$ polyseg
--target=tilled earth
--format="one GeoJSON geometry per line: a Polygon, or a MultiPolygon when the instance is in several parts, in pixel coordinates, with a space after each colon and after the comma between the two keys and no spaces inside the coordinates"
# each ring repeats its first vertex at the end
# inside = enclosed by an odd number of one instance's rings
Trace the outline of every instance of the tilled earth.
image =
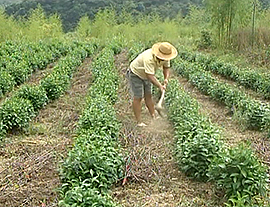
{"type": "MultiPolygon", "coordinates": [[[[131,105],[131,100],[125,73],[128,66],[127,51],[123,52],[115,57],[115,62],[122,81],[119,91],[119,98],[115,106],[122,128],[120,139],[126,159],[126,178],[117,184],[112,190],[112,196],[124,207],[158,206],[162,207],[191,206],[205,206],[216,207],[221,206],[224,200],[214,189],[211,183],[198,182],[188,178],[179,171],[173,155],[174,147],[174,134],[173,129],[166,116],[152,121],[144,105],[142,113],[143,121],[149,126],[141,128],[136,127],[131,105]]],[[[57,188],[60,184],[58,169],[59,164],[65,157],[67,152],[72,146],[72,139],[75,135],[76,124],[84,106],[84,99],[91,81],[91,74],[89,70],[91,66],[91,59],[86,59],[83,64],[74,75],[71,87],[67,93],[59,99],[47,105],[30,125],[29,129],[22,133],[9,135],[0,148],[0,207],[35,206],[57,206],[58,200],[57,188]]],[[[203,95],[188,83],[186,79],[178,78],[182,86],[200,103],[202,112],[210,117],[211,121],[219,125],[223,131],[223,137],[227,144],[232,145],[244,140],[250,140],[255,150],[266,164],[270,165],[269,152],[269,141],[263,133],[243,129],[232,117],[229,109],[207,96],[203,95]]],[[[42,71],[30,80],[35,83],[47,73],[42,71]]]]}
{"type": "MultiPolygon", "coordinates": [[[[116,64],[122,77],[122,83],[119,102],[116,106],[118,110],[118,115],[123,125],[121,138],[127,161],[126,172],[127,180],[114,188],[113,194],[118,202],[127,207],[132,207],[147,206],[151,207],[156,206],[168,207],[183,206],[223,206],[224,201],[219,193],[214,191],[214,186],[210,183],[202,183],[189,179],[179,171],[173,156],[174,137],[172,127],[166,117],[161,117],[156,120],[151,120],[147,110],[143,105],[142,117],[144,122],[149,126],[141,128],[136,127],[131,105],[131,101],[127,81],[125,78],[125,71],[128,66],[128,61],[124,52],[116,57],[116,64]]],[[[251,141],[254,148],[265,164],[269,164],[269,141],[264,133],[254,131],[246,130],[232,118],[231,111],[222,104],[212,100],[211,98],[202,94],[185,79],[172,74],[172,77],[178,79],[184,89],[192,95],[198,101],[201,106],[201,112],[208,116],[214,124],[218,124],[223,131],[223,138],[227,145],[234,145],[242,141],[251,141]]]]}
{"type": "MultiPolygon", "coordinates": [[[[90,59],[86,59],[83,64],[74,75],[70,89],[60,98],[50,103],[41,110],[39,114],[31,124],[29,129],[23,133],[15,132],[7,137],[0,149],[0,207],[10,207],[25,206],[29,207],[44,206],[57,206],[58,200],[58,196],[57,189],[60,184],[58,173],[58,167],[61,160],[63,160],[72,143],[72,139],[74,135],[77,121],[83,107],[86,94],[88,89],[89,81],[91,81],[91,74],[89,69],[90,59]]],[[[39,71],[30,79],[29,83],[38,83],[37,80],[41,79],[47,73],[51,71],[51,69],[44,71],[39,71]]]]}

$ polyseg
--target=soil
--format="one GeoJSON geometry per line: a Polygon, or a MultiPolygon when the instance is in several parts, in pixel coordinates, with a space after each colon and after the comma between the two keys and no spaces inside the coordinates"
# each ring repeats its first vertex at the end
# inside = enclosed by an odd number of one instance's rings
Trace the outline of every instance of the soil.
{"type": "MultiPolygon", "coordinates": [[[[115,105],[118,117],[122,124],[120,140],[126,160],[126,179],[122,180],[113,188],[111,193],[115,201],[126,207],[150,207],[159,206],[163,207],[190,206],[194,207],[199,206],[217,207],[223,205],[222,195],[218,194],[211,183],[203,183],[190,179],[180,172],[174,157],[174,134],[172,126],[168,120],[164,110],[164,117],[152,120],[144,104],[143,106],[142,117],[147,126],[137,128],[131,106],[131,99],[125,73],[128,66],[127,51],[123,52],[115,57],[115,63],[122,81],[118,92],[120,97],[115,105]]],[[[60,185],[58,174],[58,167],[72,146],[72,139],[75,135],[76,125],[80,114],[84,107],[84,99],[91,81],[91,74],[89,69],[92,59],[86,59],[83,64],[74,75],[71,87],[61,98],[47,105],[30,125],[29,129],[22,133],[9,135],[0,148],[0,207],[35,206],[57,206],[58,200],[57,190],[60,185]]],[[[221,127],[224,139],[228,145],[234,145],[241,141],[250,140],[255,150],[265,163],[269,166],[270,160],[269,154],[270,148],[269,141],[264,133],[247,130],[237,123],[230,114],[230,110],[223,105],[202,94],[189,84],[187,80],[172,74],[172,78],[177,78],[184,89],[197,99],[201,106],[201,112],[210,117],[211,121],[221,127]]],[[[42,71],[31,80],[34,84],[44,75],[46,71],[42,71]]]]}
{"type": "MultiPolygon", "coordinates": [[[[173,156],[174,150],[174,133],[171,125],[166,117],[166,110],[165,116],[152,121],[146,107],[143,104],[142,115],[143,121],[148,125],[145,127],[137,127],[135,122],[131,104],[131,98],[129,94],[128,84],[125,78],[125,71],[128,66],[128,61],[125,51],[116,57],[116,64],[122,77],[122,83],[119,102],[116,106],[119,118],[122,122],[123,128],[121,140],[127,160],[126,173],[127,180],[120,185],[114,188],[113,194],[117,202],[126,207],[157,206],[171,207],[182,206],[223,206],[224,200],[214,189],[214,186],[210,183],[197,182],[188,178],[180,172],[173,156]]],[[[269,141],[264,133],[244,129],[232,116],[229,109],[222,104],[212,100],[211,98],[202,94],[185,79],[177,76],[172,72],[172,78],[177,78],[185,90],[198,101],[201,107],[201,113],[209,116],[212,123],[219,125],[222,131],[225,143],[229,145],[234,145],[242,141],[251,141],[254,148],[265,163],[269,165],[270,158],[269,153],[269,141]]]]}
{"type": "MultiPolygon", "coordinates": [[[[46,206],[57,206],[58,202],[58,195],[57,190],[60,185],[58,173],[58,168],[59,164],[65,157],[72,144],[72,139],[75,133],[76,125],[79,116],[84,106],[84,99],[88,90],[88,86],[91,79],[91,74],[88,67],[92,60],[88,58],[84,62],[73,77],[70,89],[60,98],[50,103],[41,110],[39,114],[31,124],[27,131],[8,135],[0,149],[0,207],[10,207],[25,206],[29,207],[46,206]]],[[[37,83],[48,71],[39,71],[30,79],[29,83],[37,83]]]]}

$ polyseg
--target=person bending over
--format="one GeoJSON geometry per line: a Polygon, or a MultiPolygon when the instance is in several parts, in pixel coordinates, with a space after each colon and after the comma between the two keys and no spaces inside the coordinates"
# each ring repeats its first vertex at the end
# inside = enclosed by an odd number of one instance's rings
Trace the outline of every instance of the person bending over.
{"type": "Polygon", "coordinates": [[[133,98],[133,102],[132,105],[134,114],[137,122],[137,126],[146,126],[146,124],[142,122],[141,118],[141,114],[142,100],[144,98],[146,106],[150,114],[153,119],[155,118],[155,110],[154,103],[152,97],[152,84],[159,88],[161,92],[166,89],[168,83],[168,79],[170,74],[170,60],[177,56],[177,51],[175,47],[171,44],[167,42],[158,42],[153,45],[152,48],[146,50],[139,54],[130,64],[127,73],[130,85],[133,98]],[[163,70],[164,79],[164,83],[162,85],[155,75],[158,68],[159,69],[163,70]]]}

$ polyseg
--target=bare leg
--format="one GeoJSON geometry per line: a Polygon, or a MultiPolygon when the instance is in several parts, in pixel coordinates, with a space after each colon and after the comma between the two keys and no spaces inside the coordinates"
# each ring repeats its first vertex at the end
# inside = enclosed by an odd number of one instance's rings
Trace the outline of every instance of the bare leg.
{"type": "Polygon", "coordinates": [[[155,118],[155,109],[153,99],[152,100],[152,95],[150,94],[145,94],[145,103],[152,118],[155,118]]]}
{"type": "Polygon", "coordinates": [[[142,98],[135,98],[134,96],[133,101],[133,110],[137,123],[137,124],[141,124],[142,123],[141,116],[141,112],[142,108],[141,110],[142,104],[142,98]]]}

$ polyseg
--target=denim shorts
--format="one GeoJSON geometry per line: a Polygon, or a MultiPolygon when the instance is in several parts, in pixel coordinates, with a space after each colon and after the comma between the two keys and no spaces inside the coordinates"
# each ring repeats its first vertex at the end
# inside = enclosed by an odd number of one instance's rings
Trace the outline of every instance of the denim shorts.
{"type": "Polygon", "coordinates": [[[129,69],[127,71],[127,77],[129,81],[131,92],[133,97],[138,98],[142,98],[146,95],[144,94],[151,94],[152,88],[152,83],[148,80],[141,79],[141,78],[136,75],[129,69]]]}

